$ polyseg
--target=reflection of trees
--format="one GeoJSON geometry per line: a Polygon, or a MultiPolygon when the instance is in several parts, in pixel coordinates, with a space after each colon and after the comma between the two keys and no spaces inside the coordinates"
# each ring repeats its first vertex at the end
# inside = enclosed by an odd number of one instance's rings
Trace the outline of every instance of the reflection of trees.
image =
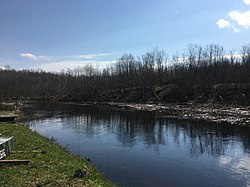
{"type": "Polygon", "coordinates": [[[130,146],[134,144],[137,139],[144,141],[147,144],[154,144],[156,143],[154,135],[155,135],[154,131],[155,127],[155,119],[152,113],[146,112],[125,112],[127,113],[122,112],[119,116],[118,127],[116,127],[118,132],[117,134],[117,138],[124,144],[129,146],[129,143],[133,143],[130,146]]]}
{"type": "Polygon", "coordinates": [[[240,144],[245,142],[245,149],[250,146],[249,135],[249,129],[247,128],[245,129],[241,127],[237,127],[228,125],[216,124],[202,122],[186,121],[181,122],[179,121],[172,121],[170,126],[168,126],[168,130],[173,133],[173,138],[176,144],[183,144],[190,147],[190,153],[193,155],[201,154],[205,153],[209,155],[214,155],[218,156],[224,154],[225,149],[229,146],[236,144],[240,144]]]}
{"type": "Polygon", "coordinates": [[[209,129],[209,132],[197,130],[197,128],[193,128],[193,127],[188,130],[190,131],[186,131],[190,138],[191,150],[190,148],[191,154],[204,153],[211,155],[219,155],[223,154],[224,150],[225,150],[225,146],[223,142],[223,137],[219,134],[213,133],[213,129],[209,129]]]}
{"type": "Polygon", "coordinates": [[[49,103],[46,105],[37,106],[40,111],[46,111],[55,117],[61,117],[62,120],[66,120],[65,127],[66,128],[74,129],[78,134],[84,132],[85,135],[90,136],[100,133],[115,134],[118,140],[125,146],[135,146],[136,141],[140,141],[149,146],[153,146],[157,148],[165,144],[173,144],[172,146],[180,147],[189,151],[193,155],[205,154],[212,155],[222,155],[228,146],[235,144],[242,143],[245,149],[250,149],[250,136],[249,128],[237,127],[226,125],[222,125],[200,122],[174,120],[160,119],[155,119],[154,113],[146,112],[131,112],[117,111],[103,107],[99,107],[75,105],[53,104],[49,103]],[[72,126],[68,127],[69,122],[72,126]]]}

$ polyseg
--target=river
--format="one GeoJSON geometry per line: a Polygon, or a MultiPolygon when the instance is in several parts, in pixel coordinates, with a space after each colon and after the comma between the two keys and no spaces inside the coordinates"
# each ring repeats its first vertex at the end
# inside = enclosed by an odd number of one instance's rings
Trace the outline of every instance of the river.
{"type": "Polygon", "coordinates": [[[250,128],[194,121],[169,119],[165,116],[158,116],[150,112],[128,112],[115,110],[102,106],[92,106],[61,103],[39,102],[32,102],[24,104],[26,112],[31,112],[39,118],[26,122],[31,129],[46,137],[55,139],[57,143],[71,152],[91,159],[91,163],[107,176],[113,182],[121,186],[141,186],[146,187],[177,186],[196,187],[201,186],[206,187],[233,187],[250,186],[250,128]]]}

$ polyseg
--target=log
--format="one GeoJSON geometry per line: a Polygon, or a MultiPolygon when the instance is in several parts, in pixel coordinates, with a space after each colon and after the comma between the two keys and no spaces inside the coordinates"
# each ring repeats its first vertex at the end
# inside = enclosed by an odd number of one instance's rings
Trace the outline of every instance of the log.
{"type": "Polygon", "coordinates": [[[151,89],[152,92],[154,97],[156,98],[159,103],[161,101],[159,97],[157,95],[153,89],[151,89]]]}
{"type": "Polygon", "coordinates": [[[25,165],[29,163],[31,161],[29,160],[0,160],[0,164],[16,164],[14,165],[19,164],[25,164],[25,165]]]}
{"type": "Polygon", "coordinates": [[[19,117],[16,115],[0,115],[0,122],[14,122],[16,117],[19,117]]]}
{"type": "Polygon", "coordinates": [[[11,151],[12,154],[25,153],[42,153],[46,151],[42,150],[32,150],[30,151],[11,151]]]}

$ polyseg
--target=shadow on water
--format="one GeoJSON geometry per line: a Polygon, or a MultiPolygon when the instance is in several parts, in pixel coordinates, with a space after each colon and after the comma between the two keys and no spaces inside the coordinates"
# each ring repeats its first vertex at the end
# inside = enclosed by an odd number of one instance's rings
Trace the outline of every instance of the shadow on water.
{"type": "Polygon", "coordinates": [[[28,122],[31,128],[48,137],[55,137],[58,143],[67,148],[74,153],[84,156],[90,156],[93,164],[101,170],[113,181],[118,184],[125,186],[245,186],[250,185],[250,128],[183,120],[172,120],[156,117],[152,112],[128,112],[112,110],[103,106],[101,107],[81,105],[34,102],[26,105],[27,111],[31,111],[42,118],[28,122]]]}

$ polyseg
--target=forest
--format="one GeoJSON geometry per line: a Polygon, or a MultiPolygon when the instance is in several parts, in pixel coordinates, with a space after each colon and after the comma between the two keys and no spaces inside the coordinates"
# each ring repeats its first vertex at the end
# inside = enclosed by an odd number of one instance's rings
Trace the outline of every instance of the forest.
{"type": "Polygon", "coordinates": [[[250,103],[250,44],[244,44],[239,50],[234,49],[226,51],[223,46],[216,44],[210,44],[203,46],[196,44],[189,44],[183,53],[176,52],[175,54],[169,55],[163,50],[156,48],[138,57],[136,57],[129,53],[121,56],[114,65],[100,69],[95,68],[90,64],[72,69],[68,69],[60,73],[45,72],[41,70],[17,70],[10,68],[0,69],[0,100],[13,99],[36,99],[62,101],[103,102],[132,102],[136,103],[161,102],[172,103],[189,102],[210,103],[241,104],[246,105],[250,103]]]}

